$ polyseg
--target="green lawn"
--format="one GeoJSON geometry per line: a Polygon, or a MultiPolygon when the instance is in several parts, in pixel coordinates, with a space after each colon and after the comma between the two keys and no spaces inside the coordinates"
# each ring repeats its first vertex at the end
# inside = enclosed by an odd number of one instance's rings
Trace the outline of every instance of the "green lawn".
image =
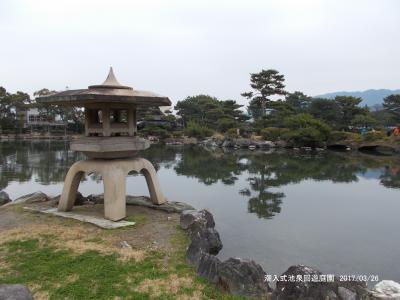
{"type": "MultiPolygon", "coordinates": [[[[16,283],[27,284],[34,293],[36,299],[158,299],[240,299],[228,295],[196,276],[192,267],[188,266],[185,261],[185,245],[187,245],[187,236],[181,229],[177,228],[177,234],[173,241],[176,252],[167,254],[154,251],[146,253],[146,257],[141,261],[129,260],[121,260],[118,253],[106,254],[91,250],[80,253],[73,252],[60,246],[59,240],[53,235],[40,235],[28,238],[15,240],[9,240],[0,245],[0,283],[16,283]]],[[[101,238],[95,240],[91,238],[84,241],[90,243],[103,243],[101,238]]]]}

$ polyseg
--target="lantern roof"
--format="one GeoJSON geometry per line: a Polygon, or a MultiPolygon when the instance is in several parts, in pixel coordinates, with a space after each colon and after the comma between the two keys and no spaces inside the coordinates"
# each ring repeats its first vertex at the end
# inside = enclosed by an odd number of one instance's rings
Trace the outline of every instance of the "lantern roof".
{"type": "Polygon", "coordinates": [[[108,75],[105,81],[99,85],[91,85],[86,89],[68,90],[36,98],[38,103],[42,103],[57,104],[71,106],[84,106],[88,104],[99,103],[119,103],[132,104],[140,106],[170,106],[171,102],[168,97],[162,96],[152,92],[136,90],[131,87],[121,85],[115,77],[112,67],[111,67],[108,75]]]}

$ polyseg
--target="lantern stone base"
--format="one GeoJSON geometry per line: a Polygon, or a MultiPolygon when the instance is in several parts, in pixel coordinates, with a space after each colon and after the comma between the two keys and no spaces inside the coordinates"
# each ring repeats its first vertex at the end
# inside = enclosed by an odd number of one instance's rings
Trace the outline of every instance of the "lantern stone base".
{"type": "Polygon", "coordinates": [[[63,189],[58,208],[59,211],[68,211],[72,210],[80,182],[82,178],[85,174],[96,173],[102,176],[104,187],[104,212],[105,218],[113,221],[117,221],[126,217],[126,177],[130,171],[141,172],[145,177],[149,189],[151,202],[158,205],[165,203],[166,201],[160,190],[158,179],[154,167],[148,160],[141,158],[129,158],[125,159],[115,159],[111,160],[93,159],[79,161],[74,163],[69,170],[66,176],[63,189]]]}

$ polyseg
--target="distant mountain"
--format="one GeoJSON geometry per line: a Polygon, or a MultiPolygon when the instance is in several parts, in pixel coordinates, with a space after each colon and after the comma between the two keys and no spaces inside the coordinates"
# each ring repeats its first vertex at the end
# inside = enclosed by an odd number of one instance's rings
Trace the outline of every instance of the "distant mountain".
{"type": "Polygon", "coordinates": [[[384,98],[389,95],[394,94],[400,94],[400,89],[393,90],[385,89],[370,89],[365,91],[343,92],[336,92],[328,93],[316,96],[314,97],[318,97],[332,99],[336,96],[350,96],[359,97],[363,99],[363,100],[360,105],[363,106],[368,105],[366,106],[373,107],[377,105],[380,106],[383,102],[383,98],[384,98]]]}

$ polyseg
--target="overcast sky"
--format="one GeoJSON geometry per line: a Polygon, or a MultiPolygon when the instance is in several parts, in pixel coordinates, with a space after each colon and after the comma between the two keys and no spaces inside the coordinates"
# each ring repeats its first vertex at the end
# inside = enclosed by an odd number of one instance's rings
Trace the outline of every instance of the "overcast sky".
{"type": "Polygon", "coordinates": [[[249,90],[249,73],[271,68],[276,69],[285,75],[287,90],[292,91],[299,90],[311,96],[327,92],[362,90],[373,88],[400,88],[400,1],[382,0],[350,0],[234,1],[176,1],[172,0],[156,1],[108,1],[58,0],[36,1],[0,0],[0,85],[12,92],[20,90],[30,93],[44,87],[56,90],[82,88],[105,81],[109,66],[113,66],[117,79],[123,84],[169,96],[174,103],[188,96],[203,93],[223,99],[234,99],[246,103],[239,93],[249,90]]]}

